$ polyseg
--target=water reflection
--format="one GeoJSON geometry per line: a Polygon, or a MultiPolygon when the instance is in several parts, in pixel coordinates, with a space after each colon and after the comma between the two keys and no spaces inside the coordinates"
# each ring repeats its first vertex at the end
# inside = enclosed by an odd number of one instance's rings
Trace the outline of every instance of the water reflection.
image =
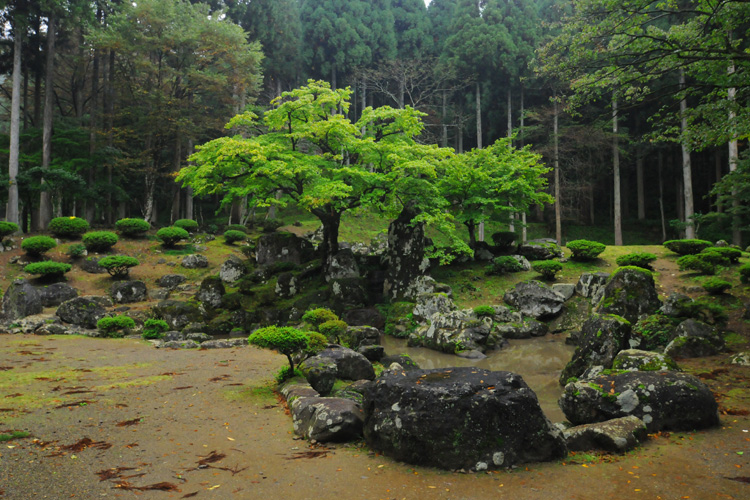
{"type": "Polygon", "coordinates": [[[571,358],[574,347],[565,344],[565,335],[548,335],[544,337],[524,340],[510,340],[510,345],[502,350],[488,352],[488,357],[481,360],[470,360],[418,347],[407,347],[406,341],[387,336],[382,339],[387,354],[408,354],[422,368],[426,369],[469,366],[482,368],[496,371],[501,370],[518,373],[537,395],[542,409],[550,420],[554,422],[564,420],[564,416],[557,405],[557,401],[563,389],[558,383],[560,371],[571,358]]]}

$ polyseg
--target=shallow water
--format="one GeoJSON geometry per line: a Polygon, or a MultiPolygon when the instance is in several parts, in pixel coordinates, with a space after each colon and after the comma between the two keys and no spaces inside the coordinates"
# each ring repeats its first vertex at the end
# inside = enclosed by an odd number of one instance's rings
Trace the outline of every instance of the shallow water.
{"type": "Polygon", "coordinates": [[[387,354],[407,353],[422,369],[472,366],[497,371],[509,371],[519,374],[536,394],[542,409],[547,417],[553,422],[564,420],[564,415],[556,403],[564,389],[557,383],[561,370],[570,359],[575,348],[565,344],[565,335],[548,335],[544,337],[522,340],[509,340],[510,344],[502,350],[489,351],[487,358],[480,360],[471,360],[419,347],[408,347],[405,340],[385,336],[381,339],[387,354]]]}

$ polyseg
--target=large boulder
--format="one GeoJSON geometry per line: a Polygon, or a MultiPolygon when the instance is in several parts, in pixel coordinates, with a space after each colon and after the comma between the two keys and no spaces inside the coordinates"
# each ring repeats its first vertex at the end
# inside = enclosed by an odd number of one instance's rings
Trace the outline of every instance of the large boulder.
{"type": "Polygon", "coordinates": [[[505,302],[521,311],[525,315],[540,320],[552,319],[561,313],[565,300],[565,298],[540,281],[534,280],[531,280],[518,283],[511,289],[506,292],[504,296],[505,302]]]}
{"type": "Polygon", "coordinates": [[[540,337],[546,335],[549,330],[546,324],[535,320],[531,318],[528,318],[519,322],[501,323],[497,323],[493,326],[496,332],[505,339],[527,339],[533,337],[540,337]]]}
{"type": "Polygon", "coordinates": [[[375,376],[374,368],[367,358],[351,349],[336,345],[333,345],[323,350],[315,357],[327,359],[334,363],[337,369],[337,378],[351,380],[373,380],[375,376]]]}
{"type": "Polygon", "coordinates": [[[198,254],[191,254],[184,257],[181,262],[182,267],[189,269],[207,268],[209,264],[208,259],[204,255],[198,254]]]}
{"type": "Polygon", "coordinates": [[[209,276],[202,281],[199,289],[195,296],[195,298],[206,306],[213,309],[221,307],[222,302],[222,298],[226,292],[223,282],[220,278],[213,276],[209,276]]]}
{"type": "Polygon", "coordinates": [[[687,319],[679,324],[675,331],[675,338],[665,347],[665,354],[677,358],[691,358],[709,356],[718,354],[725,348],[725,341],[714,327],[693,319],[687,319]]]}
{"type": "Polygon", "coordinates": [[[296,276],[290,272],[283,272],[277,278],[274,290],[275,294],[281,298],[290,298],[296,295],[299,291],[299,284],[296,276]]]}
{"type": "Polygon", "coordinates": [[[592,303],[595,304],[600,300],[605,285],[610,275],[609,273],[598,272],[590,273],[586,272],[581,275],[575,287],[575,292],[583,297],[590,298],[592,303]]]}
{"type": "Polygon", "coordinates": [[[575,451],[602,450],[610,452],[623,453],[635,447],[647,438],[647,428],[641,419],[632,415],[614,419],[603,422],[582,425],[569,428],[563,431],[569,451],[575,451]]]}
{"type": "Polygon", "coordinates": [[[686,295],[676,292],[672,292],[667,298],[659,310],[660,313],[667,316],[676,317],[682,317],[686,315],[685,311],[685,307],[693,302],[692,298],[686,295]]]}
{"type": "Polygon", "coordinates": [[[423,323],[428,322],[433,315],[437,313],[442,314],[446,314],[457,310],[458,309],[451,298],[442,293],[424,293],[417,296],[417,301],[412,314],[413,319],[418,322],[423,323]]]}
{"type": "Polygon", "coordinates": [[[623,317],[633,324],[642,316],[646,316],[655,313],[661,306],[661,302],[658,297],[653,278],[650,272],[634,267],[624,267],[613,274],[605,285],[601,301],[597,304],[596,311],[602,314],[615,314],[623,317]]]}
{"type": "Polygon", "coordinates": [[[611,368],[616,355],[622,350],[629,348],[629,342],[631,331],[631,324],[621,316],[593,314],[584,324],[581,331],[581,340],[571,360],[562,370],[559,381],[561,385],[565,385],[570,377],[579,377],[588,369],[595,366],[601,366],[606,369],[611,368]]]}
{"type": "Polygon", "coordinates": [[[350,347],[351,349],[356,350],[363,346],[373,346],[379,344],[381,332],[377,328],[369,326],[349,326],[344,334],[341,335],[341,341],[350,347]]]}
{"type": "Polygon", "coordinates": [[[367,292],[363,286],[361,279],[355,278],[344,278],[331,280],[330,284],[331,298],[334,305],[334,310],[341,311],[351,307],[358,308],[365,306],[369,302],[367,292]]]}
{"type": "Polygon", "coordinates": [[[84,296],[74,298],[63,303],[57,308],[56,315],[63,321],[75,325],[90,329],[96,328],[97,321],[106,316],[107,312],[104,305],[111,302],[108,298],[105,302],[103,297],[84,296]]]}
{"type": "Polygon", "coordinates": [[[387,268],[383,289],[386,300],[392,302],[407,299],[406,294],[413,280],[425,274],[429,267],[429,261],[425,256],[425,245],[424,224],[411,222],[419,213],[408,207],[401,211],[401,215],[389,225],[388,236],[388,248],[382,259],[387,268]]]}
{"type": "Polygon", "coordinates": [[[2,315],[5,319],[10,321],[32,315],[41,313],[43,309],[43,304],[38,290],[25,279],[16,279],[8,288],[3,296],[2,305],[2,315]]]}
{"type": "Polygon", "coordinates": [[[234,255],[230,255],[226,261],[220,266],[219,276],[222,281],[229,284],[235,283],[247,273],[247,268],[242,260],[238,257],[234,255]]]}
{"type": "Polygon", "coordinates": [[[272,265],[279,262],[289,262],[299,265],[312,259],[314,255],[313,247],[310,242],[291,233],[281,232],[275,232],[262,235],[257,242],[256,259],[258,266],[265,266],[272,265]]]}
{"type": "Polygon", "coordinates": [[[169,290],[173,290],[183,283],[187,280],[186,276],[179,274],[168,274],[162,276],[158,278],[156,282],[159,287],[165,288],[169,290]]]}
{"type": "Polygon", "coordinates": [[[66,301],[78,296],[78,291],[67,283],[55,283],[45,286],[38,287],[39,294],[43,307],[56,307],[66,301]]]}
{"type": "Polygon", "coordinates": [[[409,346],[422,346],[445,353],[454,354],[464,351],[477,351],[483,353],[487,350],[498,346],[499,334],[492,328],[493,323],[490,317],[479,318],[469,309],[458,311],[453,311],[446,313],[433,315],[429,323],[418,328],[409,336],[409,346]]]}
{"type": "Polygon", "coordinates": [[[204,318],[199,306],[197,302],[188,302],[169,299],[160,302],[153,307],[154,315],[158,318],[167,322],[171,329],[177,330],[181,330],[191,323],[198,322],[202,322],[204,318]]]}
{"type": "Polygon", "coordinates": [[[433,277],[424,275],[426,276],[419,276],[411,281],[404,292],[404,300],[413,301],[417,299],[421,294],[425,294],[441,293],[450,298],[454,297],[451,287],[446,284],[437,282],[433,277]]]}
{"type": "Polygon", "coordinates": [[[560,406],[568,420],[575,425],[606,421],[611,419],[633,415],[644,421],[650,433],[662,430],[686,431],[719,425],[718,406],[710,389],[696,377],[685,373],[674,371],[657,372],[647,371],[636,371],[617,374],[601,375],[592,379],[573,382],[566,385],[564,392],[559,401],[560,406]]]}
{"type": "Polygon", "coordinates": [[[115,303],[121,304],[139,302],[146,300],[147,294],[147,289],[145,283],[142,281],[132,280],[134,281],[118,281],[113,283],[110,289],[110,295],[115,303]]]}
{"type": "Polygon", "coordinates": [[[331,391],[337,378],[338,372],[336,363],[330,358],[318,356],[313,356],[303,361],[298,367],[305,377],[312,388],[320,394],[324,396],[328,395],[331,391]]]}
{"type": "Polygon", "coordinates": [[[326,281],[329,281],[337,279],[360,278],[361,277],[358,264],[355,256],[351,249],[341,249],[338,253],[331,258],[325,277],[326,281]]]}
{"type": "Polygon", "coordinates": [[[506,468],[519,463],[552,460],[564,457],[567,452],[562,434],[551,425],[541,410],[536,396],[519,375],[508,372],[495,372],[469,367],[426,370],[400,371],[388,371],[366,387],[363,407],[365,414],[364,435],[367,442],[372,448],[396,459],[414,464],[434,466],[449,470],[462,469],[480,470],[506,468]]]}
{"type": "Polygon", "coordinates": [[[540,239],[530,240],[522,244],[519,248],[518,253],[523,256],[532,261],[537,260],[548,260],[556,258],[561,258],[565,255],[554,239],[548,239],[540,239]]]}
{"type": "Polygon", "coordinates": [[[637,349],[626,349],[619,352],[615,357],[612,363],[612,369],[616,370],[639,371],[667,371],[672,370],[681,371],[679,367],[672,358],[665,354],[649,351],[645,351],[637,349]]]}
{"type": "Polygon", "coordinates": [[[341,398],[322,398],[296,398],[291,405],[291,411],[293,419],[293,426],[296,434],[307,439],[323,442],[341,442],[361,438],[364,418],[362,410],[353,400],[341,398]]]}
{"type": "Polygon", "coordinates": [[[369,326],[377,328],[381,330],[385,327],[385,318],[379,310],[375,308],[360,308],[356,309],[348,309],[340,316],[343,321],[352,326],[369,326]]]}

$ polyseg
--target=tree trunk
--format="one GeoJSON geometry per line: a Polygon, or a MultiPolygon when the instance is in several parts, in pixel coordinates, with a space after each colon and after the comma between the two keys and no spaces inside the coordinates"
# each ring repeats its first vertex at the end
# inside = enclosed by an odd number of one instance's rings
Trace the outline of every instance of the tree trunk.
{"type": "Polygon", "coordinates": [[[619,134],[618,123],[617,101],[613,96],[612,107],[613,131],[613,146],[612,144],[613,158],[614,190],[614,213],[615,245],[620,247],[623,243],[622,232],[621,197],[619,154],[618,132],[619,134]]]}
{"type": "Polygon", "coordinates": [[[22,56],[22,30],[16,22],[15,30],[12,84],[11,115],[10,128],[9,163],[9,173],[8,204],[6,212],[6,221],[19,224],[19,195],[18,191],[17,178],[19,166],[19,151],[20,145],[19,141],[20,131],[21,80],[22,74],[21,58],[22,56]]]}
{"type": "MultiPolygon", "coordinates": [[[[688,130],[687,117],[687,101],[685,96],[680,101],[680,107],[681,129],[682,136],[681,141],[683,182],[685,211],[684,212],[684,220],[686,224],[685,231],[685,238],[690,239],[695,238],[695,230],[693,218],[694,214],[691,163],[691,158],[686,135],[688,130]]],[[[681,90],[685,88],[685,74],[682,68],[679,77],[681,90]]]]}
{"type": "MultiPolygon", "coordinates": [[[[175,191],[171,213],[171,219],[173,223],[175,220],[180,219],[181,199],[181,188],[178,183],[172,183],[175,187],[175,191]]],[[[175,140],[174,154],[173,159],[173,169],[175,173],[179,172],[181,163],[182,151],[181,147],[182,145],[181,141],[178,136],[175,140]]]]}
{"type": "Polygon", "coordinates": [[[443,89],[442,96],[442,124],[441,147],[447,147],[448,141],[448,126],[446,122],[447,110],[447,92],[443,89]]]}
{"type": "Polygon", "coordinates": [[[527,220],[527,216],[526,212],[522,212],[521,214],[522,228],[522,243],[525,243],[527,239],[527,229],[526,224],[527,220]]]}
{"type": "MultiPolygon", "coordinates": [[[[111,148],[113,144],[114,103],[114,88],[115,52],[111,50],[108,57],[107,69],[105,81],[104,94],[104,111],[106,119],[107,141],[107,146],[111,148]]],[[[107,163],[107,180],[108,184],[107,205],[107,220],[109,225],[113,224],[114,210],[114,205],[112,196],[113,180],[113,166],[111,161],[107,163]]]]}
{"type": "Polygon", "coordinates": [[[341,218],[341,214],[337,212],[333,212],[325,211],[325,207],[314,212],[321,222],[323,226],[323,240],[319,248],[322,256],[324,269],[327,269],[332,257],[338,253],[338,244],[339,230],[341,218]]]}
{"type": "Polygon", "coordinates": [[[398,93],[398,103],[399,109],[404,109],[405,105],[405,74],[402,73],[399,78],[398,86],[399,84],[398,93]]]}
{"type": "MultiPolygon", "coordinates": [[[[51,143],[53,122],[54,100],[54,91],[53,87],[54,67],[56,19],[51,13],[48,21],[47,42],[47,56],[45,74],[45,93],[43,123],[42,162],[41,168],[46,169],[50,168],[51,158],[51,143]]],[[[40,229],[46,229],[51,219],[51,192],[48,190],[42,190],[40,194],[39,219],[38,223],[40,229]]]]}
{"type": "Polygon", "coordinates": [[[663,182],[662,178],[663,160],[663,155],[662,151],[658,151],[658,187],[659,191],[658,196],[659,205],[662,231],[662,243],[667,240],[666,227],[666,222],[664,210],[663,193],[663,182]]]}
{"type": "Polygon", "coordinates": [[[510,85],[507,90],[507,137],[511,137],[513,132],[512,127],[512,95],[510,85]]]}
{"type": "Polygon", "coordinates": [[[520,133],[519,137],[520,141],[520,146],[523,147],[524,145],[524,88],[522,84],[521,88],[520,101],[520,133]]]}
{"type": "Polygon", "coordinates": [[[468,231],[469,239],[469,247],[473,249],[475,248],[476,244],[476,224],[472,222],[467,222],[463,223],[466,225],[468,231]]]}
{"type": "Polygon", "coordinates": [[[559,112],[556,91],[553,95],[553,139],[554,147],[553,152],[554,174],[555,211],[555,229],[556,239],[559,245],[562,245],[561,214],[560,186],[559,151],[559,112]]]}
{"type": "MultiPolygon", "coordinates": [[[[736,98],[736,88],[732,87],[728,89],[728,98],[730,101],[729,122],[732,133],[732,138],[728,144],[728,160],[730,173],[737,169],[738,159],[738,145],[736,127],[736,114],[733,108],[736,98]]],[[[732,243],[741,247],[742,239],[741,232],[739,228],[740,224],[739,216],[735,215],[732,222],[732,243]]],[[[733,205],[733,210],[736,213],[739,208],[739,202],[736,189],[732,189],[733,205]]],[[[727,71],[731,76],[735,71],[735,67],[733,63],[727,71]]]]}
{"type": "MultiPolygon", "coordinates": [[[[714,164],[715,184],[717,184],[721,181],[722,177],[722,164],[721,153],[718,149],[714,151],[714,164]]],[[[720,201],[718,195],[715,204],[717,213],[723,213],[723,207],[720,201]]]]}
{"type": "MultiPolygon", "coordinates": [[[[193,219],[193,213],[194,209],[193,205],[194,201],[193,194],[193,187],[188,187],[186,192],[185,209],[185,217],[189,219],[193,219]]],[[[192,139],[188,139],[188,146],[187,144],[188,152],[188,156],[192,155],[194,151],[194,145],[192,139]]]]}
{"type": "Polygon", "coordinates": [[[482,149],[482,129],[481,106],[481,97],[480,84],[478,80],[476,83],[475,95],[476,101],[476,121],[477,143],[477,149],[482,149]]]}
{"type": "Polygon", "coordinates": [[[637,150],[636,165],[637,196],[638,220],[645,220],[645,205],[644,182],[644,162],[641,145],[639,145],[637,150]]]}

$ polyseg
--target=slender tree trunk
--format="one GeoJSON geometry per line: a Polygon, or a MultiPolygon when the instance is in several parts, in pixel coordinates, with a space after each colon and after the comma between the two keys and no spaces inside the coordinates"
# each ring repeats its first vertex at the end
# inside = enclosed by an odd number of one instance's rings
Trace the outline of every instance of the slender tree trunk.
{"type": "Polygon", "coordinates": [[[525,113],[524,106],[524,88],[521,84],[520,105],[520,135],[519,133],[520,146],[523,147],[524,145],[524,111],[525,113]]]}
{"type": "MultiPolygon", "coordinates": [[[[185,216],[189,219],[193,219],[194,204],[193,191],[193,187],[188,187],[186,192],[185,211],[185,216]]],[[[194,151],[193,138],[188,139],[188,144],[187,146],[188,150],[188,156],[192,155],[194,151]]]]}
{"type": "Polygon", "coordinates": [[[399,84],[398,93],[398,103],[399,109],[404,109],[405,105],[405,75],[402,73],[399,78],[398,86],[399,84]]]}
{"type": "Polygon", "coordinates": [[[467,228],[468,232],[469,240],[469,247],[473,249],[474,247],[475,249],[477,239],[476,238],[476,226],[477,225],[472,222],[466,222],[465,224],[467,228]]]}
{"type": "Polygon", "coordinates": [[[644,182],[644,160],[640,144],[638,147],[636,159],[636,170],[637,192],[637,200],[638,220],[645,220],[645,205],[644,182]]]}
{"type": "MultiPolygon", "coordinates": [[[[685,231],[685,238],[690,239],[695,238],[695,230],[693,218],[694,214],[691,163],[690,152],[686,135],[688,130],[687,117],[687,99],[683,96],[680,102],[681,131],[682,135],[681,141],[683,182],[685,210],[684,215],[686,224],[685,231]]],[[[679,77],[681,90],[685,88],[685,73],[681,68],[679,77]]]]}
{"type": "Polygon", "coordinates": [[[448,127],[446,122],[447,110],[447,92],[443,89],[442,96],[442,124],[441,147],[447,147],[448,141],[448,127]]]}
{"type": "MultiPolygon", "coordinates": [[[[36,54],[39,62],[35,65],[34,78],[34,110],[32,120],[34,126],[39,128],[42,115],[42,104],[41,93],[43,76],[42,59],[42,53],[41,44],[37,44],[36,54]]],[[[38,36],[40,36],[41,26],[41,19],[39,15],[37,15],[35,21],[35,30],[38,36]]],[[[35,225],[39,220],[34,220],[35,225]]],[[[51,13],[48,15],[52,16],[54,14],[51,13]]]]}
{"type": "Polygon", "coordinates": [[[666,241],[667,237],[666,230],[666,222],[664,209],[663,192],[663,182],[662,178],[663,162],[663,152],[659,150],[658,155],[658,199],[660,211],[661,224],[662,230],[662,242],[666,241]]]}
{"type": "MultiPolygon", "coordinates": [[[[104,110],[106,118],[107,142],[108,147],[113,147],[114,141],[113,133],[114,117],[114,84],[115,62],[115,52],[111,50],[108,56],[107,70],[105,84],[105,95],[104,110]]],[[[111,161],[107,161],[107,180],[108,184],[107,205],[107,218],[109,226],[113,223],[114,211],[114,205],[112,196],[113,180],[113,166],[111,161]]],[[[124,207],[124,201],[120,201],[120,207],[124,207]]]]}
{"type": "Polygon", "coordinates": [[[522,212],[521,214],[522,228],[522,243],[525,243],[527,240],[527,229],[526,224],[527,220],[527,216],[526,212],[522,212]]]}
{"type": "MultiPolygon", "coordinates": [[[[175,191],[171,213],[171,222],[180,218],[181,200],[181,187],[176,183],[172,183],[175,187],[175,191]]],[[[173,163],[173,172],[179,172],[181,163],[182,153],[182,143],[179,137],[175,137],[175,141],[173,163]]]]}
{"type": "Polygon", "coordinates": [[[482,149],[482,128],[481,105],[481,95],[480,84],[477,80],[475,89],[476,109],[476,121],[477,143],[477,149],[482,149]]]}
{"type": "Polygon", "coordinates": [[[512,119],[512,94],[511,89],[509,84],[507,91],[507,137],[511,137],[513,132],[512,119]]]}
{"type": "Polygon", "coordinates": [[[562,245],[561,212],[560,187],[559,149],[559,112],[556,91],[553,95],[553,136],[554,148],[553,152],[554,170],[554,182],[555,204],[555,229],[556,239],[559,245],[562,245]]]}
{"type": "Polygon", "coordinates": [[[319,248],[322,256],[324,269],[327,269],[332,257],[337,254],[339,249],[338,244],[339,230],[341,218],[341,214],[337,212],[326,211],[325,207],[314,212],[323,225],[323,240],[319,248]]]}
{"type": "Polygon", "coordinates": [[[11,113],[10,130],[9,161],[9,173],[8,204],[6,212],[6,220],[17,224],[20,222],[19,217],[19,197],[17,181],[17,177],[19,168],[20,128],[21,87],[22,69],[21,61],[22,53],[22,39],[23,35],[22,30],[16,22],[16,31],[14,35],[14,49],[12,83],[11,113]]]}
{"type": "Polygon", "coordinates": [[[28,83],[29,79],[28,70],[28,65],[24,65],[22,69],[23,73],[23,87],[22,91],[23,101],[22,105],[23,117],[23,130],[27,129],[28,125],[28,117],[29,119],[28,110],[29,110],[28,103],[28,83]]]}
{"type": "MultiPolygon", "coordinates": [[[[732,87],[728,89],[728,98],[730,102],[729,121],[732,132],[732,138],[728,144],[728,160],[730,173],[737,169],[738,159],[738,145],[736,129],[736,114],[733,108],[736,100],[736,88],[732,87]]],[[[732,221],[732,240],[733,244],[741,246],[742,240],[739,217],[735,215],[732,221]]],[[[732,189],[733,209],[735,213],[739,208],[739,202],[736,189],[732,189]]],[[[733,63],[727,71],[731,76],[735,71],[735,67],[733,63]]]]}
{"type": "MultiPolygon", "coordinates": [[[[714,164],[715,184],[719,183],[722,178],[722,165],[721,152],[717,149],[714,153],[714,164]]],[[[723,213],[723,207],[718,196],[717,195],[715,204],[717,213],[723,213]]]]}
{"type": "Polygon", "coordinates": [[[615,238],[615,245],[620,246],[623,244],[622,231],[621,196],[619,154],[619,150],[618,135],[619,131],[618,126],[618,113],[617,100],[613,97],[612,106],[613,130],[613,146],[612,144],[613,158],[614,190],[614,216],[615,238]]]}
{"type": "MultiPolygon", "coordinates": [[[[53,84],[55,51],[56,17],[51,13],[48,21],[47,40],[47,56],[45,74],[45,93],[43,123],[42,154],[42,169],[49,169],[51,162],[51,155],[54,103],[54,91],[53,84]]],[[[46,229],[51,219],[51,191],[45,189],[40,192],[39,220],[38,224],[40,229],[46,229]]]]}

